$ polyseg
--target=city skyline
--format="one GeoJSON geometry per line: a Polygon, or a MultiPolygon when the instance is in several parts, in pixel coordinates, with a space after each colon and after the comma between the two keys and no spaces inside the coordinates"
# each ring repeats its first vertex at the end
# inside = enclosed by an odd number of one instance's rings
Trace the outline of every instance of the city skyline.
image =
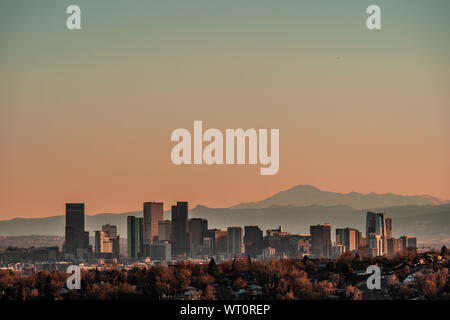
{"type": "MultiPolygon", "coordinates": [[[[392,234],[392,219],[383,213],[366,211],[366,237],[353,226],[342,228],[336,228],[336,238],[332,240],[331,223],[322,223],[310,226],[310,233],[306,234],[286,232],[281,225],[276,229],[267,229],[265,235],[258,225],[226,226],[226,230],[208,227],[208,219],[189,218],[188,203],[178,201],[172,208],[172,220],[164,220],[162,213],[162,203],[144,202],[144,217],[122,216],[127,222],[127,248],[126,255],[121,254],[118,227],[109,223],[102,225],[101,230],[95,230],[94,245],[89,240],[89,232],[84,229],[84,203],[66,203],[66,218],[64,243],[62,245],[60,259],[78,262],[88,261],[94,259],[101,261],[105,259],[118,261],[122,259],[148,261],[174,261],[187,258],[204,260],[213,259],[218,261],[235,257],[247,257],[256,259],[293,258],[336,259],[346,253],[353,253],[370,257],[385,256],[394,257],[397,253],[407,250],[417,251],[417,237],[404,235],[396,239],[392,234]],[[167,226],[170,231],[169,236],[167,230],[167,226]]],[[[46,252],[54,257],[54,247],[42,247],[38,254],[45,256],[46,252]]],[[[19,251],[27,248],[9,248],[5,251],[19,251]]]]}
{"type": "MultiPolygon", "coordinates": [[[[256,222],[264,231],[278,225],[286,225],[289,232],[298,233],[307,233],[307,226],[315,223],[332,222],[332,230],[350,227],[364,231],[366,237],[368,232],[363,224],[365,218],[360,214],[375,210],[366,208],[380,208],[381,212],[387,209],[399,223],[395,229],[395,238],[412,232],[416,234],[421,245],[432,246],[449,243],[448,233],[445,227],[449,224],[442,213],[448,210],[450,203],[437,204],[435,199],[416,197],[408,198],[392,195],[381,195],[339,194],[320,190],[312,186],[296,186],[276,194],[272,197],[253,203],[244,203],[225,209],[209,208],[202,206],[193,208],[187,203],[192,218],[200,222],[207,218],[206,226],[213,228],[225,229],[229,226],[249,226],[256,222]],[[417,219],[427,223],[427,228],[421,228],[415,223],[417,219]],[[377,204],[364,206],[364,204],[377,204]],[[355,209],[358,205],[361,209],[355,209]]],[[[93,232],[101,229],[101,224],[116,224],[119,232],[123,237],[129,229],[125,220],[120,221],[120,217],[133,215],[146,222],[147,226],[143,225],[139,235],[145,238],[141,244],[136,243],[137,252],[149,252],[149,246],[153,238],[152,233],[156,234],[162,230],[166,238],[172,236],[172,230],[158,223],[169,218],[171,210],[163,211],[164,203],[158,202],[149,202],[145,199],[140,206],[143,210],[128,211],[124,213],[100,213],[88,215],[90,202],[82,210],[88,218],[88,231],[93,232]]],[[[61,235],[61,230],[55,229],[62,221],[58,222],[60,215],[41,220],[16,219],[0,222],[0,235],[61,235]],[[46,226],[45,221],[50,222],[46,226]]],[[[380,233],[383,238],[383,252],[387,252],[388,246],[387,239],[393,235],[391,230],[388,237],[380,233]]],[[[391,219],[387,217],[386,228],[391,229],[392,225],[391,219]]],[[[196,244],[202,244],[202,239],[197,237],[196,244]]],[[[165,203],[166,207],[172,205],[165,203]]],[[[189,224],[185,223],[186,229],[189,224]]]]}
{"type": "MultiPolygon", "coordinates": [[[[161,210],[163,203],[144,202],[144,218],[137,218],[133,216],[127,216],[127,258],[170,261],[187,258],[202,259],[225,257],[230,258],[247,256],[251,258],[265,259],[278,257],[303,258],[305,257],[335,259],[346,253],[355,253],[371,257],[384,256],[394,257],[398,252],[408,250],[417,250],[417,237],[403,235],[397,239],[392,236],[392,219],[384,213],[367,211],[366,216],[366,237],[358,230],[348,226],[344,228],[336,228],[335,240],[332,240],[330,223],[311,225],[309,234],[291,233],[283,230],[282,224],[276,229],[267,229],[265,235],[258,225],[227,226],[225,230],[213,228],[208,229],[208,220],[203,218],[189,218],[188,203],[178,201],[176,205],[172,205],[171,220],[165,220],[161,212],[156,215],[149,210],[161,210]],[[222,238],[221,243],[226,239],[226,252],[221,246],[215,232],[219,232],[222,238]],[[146,226],[151,220],[155,226],[154,230],[146,226]],[[168,227],[170,231],[170,237],[164,229],[168,227]],[[145,248],[140,251],[136,248],[145,248]],[[151,237],[152,241],[147,240],[151,237]]],[[[95,253],[103,252],[100,235],[100,231],[96,231],[95,246],[95,253]]],[[[113,239],[117,233],[117,226],[102,225],[102,231],[114,230],[111,236],[113,239]]],[[[120,259],[119,251],[110,246],[109,253],[117,252],[116,259],[120,259]]],[[[70,208],[77,204],[66,204],[66,208],[70,208]]],[[[63,247],[63,252],[67,253],[66,243],[63,247]]],[[[66,216],[72,213],[66,209],[66,216]]],[[[84,258],[84,252],[80,257],[84,258]]]]}
{"type": "MultiPolygon", "coordinates": [[[[377,299],[387,300],[398,299],[422,300],[446,297],[448,272],[447,248],[444,244],[440,249],[418,248],[416,236],[406,235],[397,238],[393,237],[393,220],[383,212],[366,211],[366,239],[360,231],[351,227],[336,229],[335,242],[332,238],[330,222],[310,225],[310,234],[298,234],[286,232],[281,225],[276,229],[267,229],[265,233],[256,225],[228,226],[227,230],[209,229],[207,219],[189,218],[188,203],[178,201],[172,208],[172,220],[165,220],[161,213],[163,203],[143,202],[144,217],[122,216],[127,222],[127,254],[120,254],[118,227],[108,223],[95,232],[95,245],[86,242],[88,234],[84,226],[84,203],[66,203],[66,237],[61,249],[55,246],[22,248],[18,247],[9,247],[0,252],[0,275],[2,279],[1,296],[16,299],[28,299],[39,296],[56,297],[66,300],[85,296],[89,299],[98,299],[150,297],[159,300],[222,300],[263,298],[282,299],[285,294],[287,298],[300,300],[319,299],[348,300],[377,299]],[[16,286],[4,287],[4,280],[9,274],[9,281],[18,279],[41,278],[64,276],[73,267],[83,270],[83,287],[71,292],[67,289],[51,290],[34,289],[17,295],[16,286]],[[273,292],[274,284],[266,285],[267,280],[277,284],[282,273],[291,279],[292,284],[287,287],[285,282],[273,292]],[[376,267],[379,281],[375,293],[369,285],[371,277],[370,269],[376,267]],[[418,291],[397,292],[402,283],[406,289],[417,285],[418,291]],[[172,232],[168,239],[159,239],[160,231],[167,238],[167,225],[172,232]],[[108,290],[115,286],[123,289],[111,295],[108,290]],[[91,289],[89,283],[95,283],[95,287],[91,289]],[[427,284],[421,281],[427,276],[427,284]],[[103,293],[100,288],[108,289],[103,293]]],[[[63,287],[64,281],[46,281],[54,287],[63,287]]],[[[28,281],[33,287],[40,282],[28,281]]]]}
{"type": "MultiPolygon", "coordinates": [[[[315,189],[321,192],[329,193],[333,193],[341,195],[349,195],[356,194],[362,196],[369,196],[373,195],[378,196],[388,196],[393,195],[403,197],[422,197],[425,201],[429,200],[429,204],[434,205],[450,203],[450,200],[438,198],[428,194],[394,194],[389,192],[379,193],[370,192],[366,193],[360,193],[356,191],[351,191],[347,193],[341,193],[334,191],[320,189],[315,186],[309,185],[294,185],[289,188],[283,188],[270,194],[266,198],[262,197],[254,199],[255,202],[262,202],[275,196],[279,193],[286,192],[299,187],[303,187],[315,189]]],[[[166,202],[156,199],[150,201],[141,199],[136,201],[136,206],[123,210],[108,210],[110,212],[114,212],[118,214],[137,211],[136,209],[146,203],[151,204],[156,204],[163,203],[163,212],[170,212],[172,206],[167,203],[177,203],[177,198],[173,201],[166,202]]],[[[94,210],[90,209],[85,215],[95,215],[104,213],[108,213],[108,211],[100,209],[94,210]]],[[[252,203],[245,199],[242,201],[233,203],[228,206],[223,208],[233,208],[248,203],[252,203]]],[[[190,201],[186,201],[189,203],[189,209],[192,209],[198,206],[205,206],[206,200],[194,204],[190,201]]],[[[0,219],[0,221],[18,218],[27,218],[31,216],[21,215],[23,216],[15,216],[8,219],[0,219]]],[[[50,217],[57,212],[52,213],[54,214],[43,215],[35,218],[41,218],[50,217]]],[[[79,201],[65,201],[61,200],[62,203],[75,203],[79,201]]],[[[374,206],[360,207],[359,209],[370,209],[374,206]]],[[[321,205],[312,200],[311,204],[321,205]]],[[[343,205],[344,203],[336,202],[335,205],[343,205]]],[[[217,207],[211,206],[211,208],[221,208],[223,207],[217,207]]],[[[418,205],[413,203],[412,203],[408,205],[418,205]]],[[[381,205],[378,207],[386,207],[381,205]]],[[[388,205],[392,207],[396,205],[388,205]]],[[[405,200],[407,205],[409,203],[405,200]]],[[[349,206],[355,208],[355,207],[351,205],[349,206]]]]}

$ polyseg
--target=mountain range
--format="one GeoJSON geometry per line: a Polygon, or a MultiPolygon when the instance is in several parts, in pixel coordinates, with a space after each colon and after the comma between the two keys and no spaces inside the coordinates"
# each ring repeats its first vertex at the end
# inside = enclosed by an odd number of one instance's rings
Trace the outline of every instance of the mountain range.
{"type": "MultiPolygon", "coordinates": [[[[285,230],[294,233],[309,233],[309,225],[327,222],[331,223],[333,228],[340,227],[353,227],[365,232],[365,215],[368,210],[383,211],[392,219],[394,236],[409,235],[417,235],[419,239],[432,238],[450,238],[450,203],[430,196],[406,196],[391,194],[377,194],[371,193],[366,195],[355,193],[344,194],[322,191],[312,186],[301,185],[278,193],[273,196],[258,202],[244,203],[228,208],[209,208],[201,205],[189,210],[189,217],[208,218],[209,228],[225,229],[230,226],[259,225],[263,230],[277,227],[282,224],[285,230]]],[[[0,221],[0,236],[35,235],[49,235],[64,236],[65,219],[63,214],[57,216],[42,218],[17,218],[9,220],[0,221]]],[[[86,231],[100,230],[102,225],[108,223],[117,225],[122,238],[126,238],[126,219],[127,215],[143,216],[141,211],[121,213],[105,213],[94,215],[86,215],[85,224],[86,231]]],[[[170,212],[165,212],[165,218],[170,219],[170,212]]]]}
{"type": "Polygon", "coordinates": [[[346,193],[340,193],[324,191],[310,185],[298,185],[286,190],[278,193],[264,200],[256,202],[248,202],[239,204],[230,208],[235,209],[266,208],[275,205],[281,206],[290,205],[300,207],[314,205],[330,206],[341,205],[345,205],[357,209],[377,208],[397,206],[416,205],[438,205],[448,203],[450,201],[443,200],[427,195],[415,195],[411,196],[399,195],[390,193],[382,194],[371,193],[367,194],[362,194],[354,192],[346,193]]]}

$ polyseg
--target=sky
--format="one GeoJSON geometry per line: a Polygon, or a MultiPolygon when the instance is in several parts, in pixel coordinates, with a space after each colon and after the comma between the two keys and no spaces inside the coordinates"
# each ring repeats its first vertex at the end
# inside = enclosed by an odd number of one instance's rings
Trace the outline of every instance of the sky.
{"type": "Polygon", "coordinates": [[[378,1],[374,0],[310,1],[229,0],[155,1],[34,1],[13,0],[0,2],[0,220],[22,217],[43,217],[63,214],[65,202],[85,202],[87,214],[141,210],[143,201],[163,201],[166,209],[177,201],[189,201],[191,207],[200,204],[212,207],[227,207],[241,202],[258,201],[297,184],[310,184],[324,190],[338,192],[426,194],[450,200],[450,37],[449,0],[432,0],[433,5],[421,0],[378,1]],[[171,132],[179,127],[193,131],[194,120],[203,120],[203,128],[258,128],[278,128],[280,132],[280,169],[277,175],[260,176],[259,165],[232,166],[174,165],[171,161],[171,132]],[[381,6],[382,30],[369,31],[366,27],[366,9],[371,3],[381,6]],[[81,30],[68,30],[66,9],[72,3],[81,7],[81,30]]]}

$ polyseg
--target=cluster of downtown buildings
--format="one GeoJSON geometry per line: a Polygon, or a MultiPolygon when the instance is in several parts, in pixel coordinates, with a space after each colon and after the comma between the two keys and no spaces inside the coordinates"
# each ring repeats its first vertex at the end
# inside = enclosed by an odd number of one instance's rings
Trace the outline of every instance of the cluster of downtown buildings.
{"type": "Polygon", "coordinates": [[[314,258],[333,258],[341,255],[347,252],[356,252],[366,256],[393,256],[399,252],[407,250],[417,250],[417,237],[403,236],[397,239],[392,236],[392,219],[386,216],[385,213],[379,213],[368,211],[366,217],[366,238],[359,230],[351,228],[340,228],[336,229],[336,238],[335,245],[332,244],[331,237],[331,224],[321,224],[310,227],[311,237],[312,241],[311,248],[311,253],[314,258]]]}
{"type": "Polygon", "coordinates": [[[80,262],[93,261],[150,261],[154,263],[168,262],[183,259],[205,260],[213,257],[217,261],[242,256],[260,259],[285,258],[301,258],[305,256],[316,259],[333,259],[347,252],[354,252],[366,256],[393,256],[398,252],[411,249],[416,250],[418,240],[414,237],[404,236],[397,239],[392,237],[392,220],[383,213],[367,212],[365,238],[359,230],[351,228],[336,228],[336,237],[333,244],[331,233],[331,225],[327,223],[310,226],[310,234],[294,234],[283,231],[282,227],[266,230],[266,234],[257,226],[232,226],[224,230],[208,228],[208,220],[200,218],[189,218],[188,202],[179,202],[171,207],[171,220],[164,220],[163,202],[144,202],[143,207],[143,217],[127,216],[127,258],[120,254],[120,237],[116,226],[108,224],[102,226],[101,230],[95,232],[95,246],[90,245],[89,232],[85,231],[84,203],[66,203],[66,214],[65,239],[61,252],[58,247],[19,249],[0,252],[0,261],[76,261],[80,262]]]}
{"type": "MultiPolygon", "coordinates": [[[[127,216],[127,259],[136,261],[148,259],[159,262],[190,258],[195,259],[207,259],[213,257],[218,261],[239,256],[264,259],[279,258],[301,258],[306,255],[311,258],[335,258],[346,252],[356,252],[368,256],[394,256],[397,252],[417,248],[417,241],[415,237],[404,236],[397,239],[392,237],[392,220],[383,213],[367,212],[366,221],[366,237],[358,229],[348,228],[336,228],[336,238],[334,244],[331,235],[331,225],[327,223],[310,226],[310,234],[294,234],[283,231],[282,227],[266,230],[266,234],[257,226],[233,226],[223,230],[208,228],[208,220],[200,218],[189,218],[188,202],[179,202],[171,207],[171,220],[164,220],[163,202],[143,202],[143,217],[127,216]]],[[[66,205],[66,236],[63,250],[65,259],[86,258],[120,259],[119,237],[116,226],[104,225],[101,231],[95,231],[95,247],[90,246],[88,232],[84,231],[84,204],[70,204],[66,205]]]]}

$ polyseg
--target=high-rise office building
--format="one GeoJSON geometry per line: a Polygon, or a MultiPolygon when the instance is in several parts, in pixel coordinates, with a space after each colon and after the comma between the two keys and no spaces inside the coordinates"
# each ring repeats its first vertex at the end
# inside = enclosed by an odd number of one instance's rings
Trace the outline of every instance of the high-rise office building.
{"type": "Polygon", "coordinates": [[[210,246],[211,248],[211,253],[215,254],[220,255],[226,254],[227,250],[227,231],[223,231],[218,229],[208,229],[206,233],[205,238],[210,238],[211,240],[210,246]]]}
{"type": "Polygon", "coordinates": [[[387,240],[391,238],[392,238],[392,219],[388,217],[385,217],[386,233],[386,238],[387,240]]]}
{"type": "Polygon", "coordinates": [[[409,250],[416,250],[417,248],[417,238],[415,237],[407,236],[403,236],[399,238],[399,239],[401,243],[401,249],[402,251],[409,250]]]}
{"type": "Polygon", "coordinates": [[[343,245],[345,248],[344,252],[350,252],[358,250],[360,246],[361,232],[355,229],[349,228],[345,228],[341,229],[336,229],[336,246],[343,245]]]}
{"type": "Polygon", "coordinates": [[[127,216],[127,250],[128,258],[138,258],[143,257],[144,254],[143,249],[144,245],[143,244],[143,218],[140,218],[132,216],[127,216]]]}
{"type": "Polygon", "coordinates": [[[171,244],[167,241],[154,241],[154,242],[150,247],[151,257],[150,255],[151,260],[164,261],[170,261],[171,259],[171,244]]]}
{"type": "Polygon", "coordinates": [[[244,238],[245,254],[251,256],[249,257],[255,258],[262,254],[263,246],[263,231],[257,226],[245,226],[244,229],[244,238]]]}
{"type": "Polygon", "coordinates": [[[263,247],[269,247],[273,248],[278,256],[285,256],[289,257],[298,258],[300,253],[301,241],[302,237],[299,235],[294,235],[284,231],[282,225],[277,229],[270,229],[266,230],[266,235],[264,238],[264,243],[263,247]]]}
{"type": "Polygon", "coordinates": [[[328,224],[322,224],[310,226],[311,239],[311,252],[315,258],[331,258],[332,254],[331,230],[331,225],[327,223],[328,224]]]}
{"type": "Polygon", "coordinates": [[[383,249],[384,244],[383,243],[383,236],[374,233],[370,233],[368,239],[368,244],[369,254],[374,257],[377,256],[381,256],[384,254],[383,249]]]}
{"type": "Polygon", "coordinates": [[[304,257],[302,256],[311,252],[311,235],[309,234],[298,234],[298,249],[299,257],[304,257]]]}
{"type": "Polygon", "coordinates": [[[242,227],[228,227],[227,230],[227,250],[228,254],[233,255],[239,255],[243,253],[244,253],[243,231],[242,227]]]}
{"type": "Polygon", "coordinates": [[[106,225],[102,225],[102,231],[106,232],[110,238],[116,238],[118,234],[117,230],[117,226],[116,225],[104,224],[106,225]]]}
{"type": "Polygon", "coordinates": [[[177,205],[172,206],[172,255],[187,255],[190,251],[190,239],[188,227],[188,202],[177,202],[177,205]]]}
{"type": "Polygon", "coordinates": [[[205,236],[208,229],[208,221],[205,219],[197,218],[193,218],[188,220],[188,227],[190,236],[191,246],[194,245],[202,245],[203,243],[203,237],[205,236]]]}
{"type": "Polygon", "coordinates": [[[117,226],[108,224],[102,226],[102,231],[95,231],[95,250],[97,257],[102,258],[102,257],[119,258],[120,254],[120,237],[117,233],[117,226]]]}
{"type": "Polygon", "coordinates": [[[158,223],[163,220],[163,203],[151,202],[144,202],[143,207],[143,221],[144,225],[143,227],[144,237],[143,235],[144,243],[144,247],[147,247],[149,251],[150,244],[158,237],[158,223]]]}
{"type": "Polygon", "coordinates": [[[169,220],[158,221],[158,240],[161,241],[172,241],[172,230],[171,221],[169,220]]]}
{"type": "Polygon", "coordinates": [[[66,217],[65,238],[65,242],[64,247],[65,253],[76,257],[87,252],[89,248],[89,233],[84,231],[84,203],[66,203],[66,217]]]}
{"type": "Polygon", "coordinates": [[[370,249],[376,249],[371,251],[379,253],[380,255],[387,254],[387,240],[392,237],[392,222],[390,218],[386,217],[384,213],[377,213],[369,211],[368,210],[366,218],[366,239],[371,239],[371,234],[375,235],[380,236],[380,241],[375,241],[373,235],[371,241],[367,240],[370,249]],[[376,244],[381,245],[381,248],[376,248],[372,246],[376,244]]]}
{"type": "Polygon", "coordinates": [[[385,224],[384,213],[377,213],[368,211],[366,217],[366,238],[369,238],[370,234],[374,234],[383,235],[385,232],[385,224]]]}
{"type": "Polygon", "coordinates": [[[98,253],[112,253],[113,249],[113,245],[111,240],[107,233],[103,231],[95,231],[95,252],[98,253]]]}
{"type": "Polygon", "coordinates": [[[214,243],[214,239],[213,238],[205,237],[203,239],[203,245],[207,254],[209,256],[213,254],[214,243]]]}
{"type": "Polygon", "coordinates": [[[281,250],[279,253],[287,257],[296,258],[301,258],[305,252],[309,252],[310,242],[310,237],[308,236],[297,234],[291,234],[284,236],[280,237],[281,239],[281,250]]]}
{"type": "Polygon", "coordinates": [[[267,229],[266,232],[266,236],[270,237],[275,236],[286,236],[290,234],[290,233],[283,231],[283,226],[281,225],[276,229],[267,229]]]}
{"type": "Polygon", "coordinates": [[[402,251],[402,246],[401,239],[400,239],[391,238],[387,240],[388,254],[390,256],[395,256],[398,252],[402,251]]]}

